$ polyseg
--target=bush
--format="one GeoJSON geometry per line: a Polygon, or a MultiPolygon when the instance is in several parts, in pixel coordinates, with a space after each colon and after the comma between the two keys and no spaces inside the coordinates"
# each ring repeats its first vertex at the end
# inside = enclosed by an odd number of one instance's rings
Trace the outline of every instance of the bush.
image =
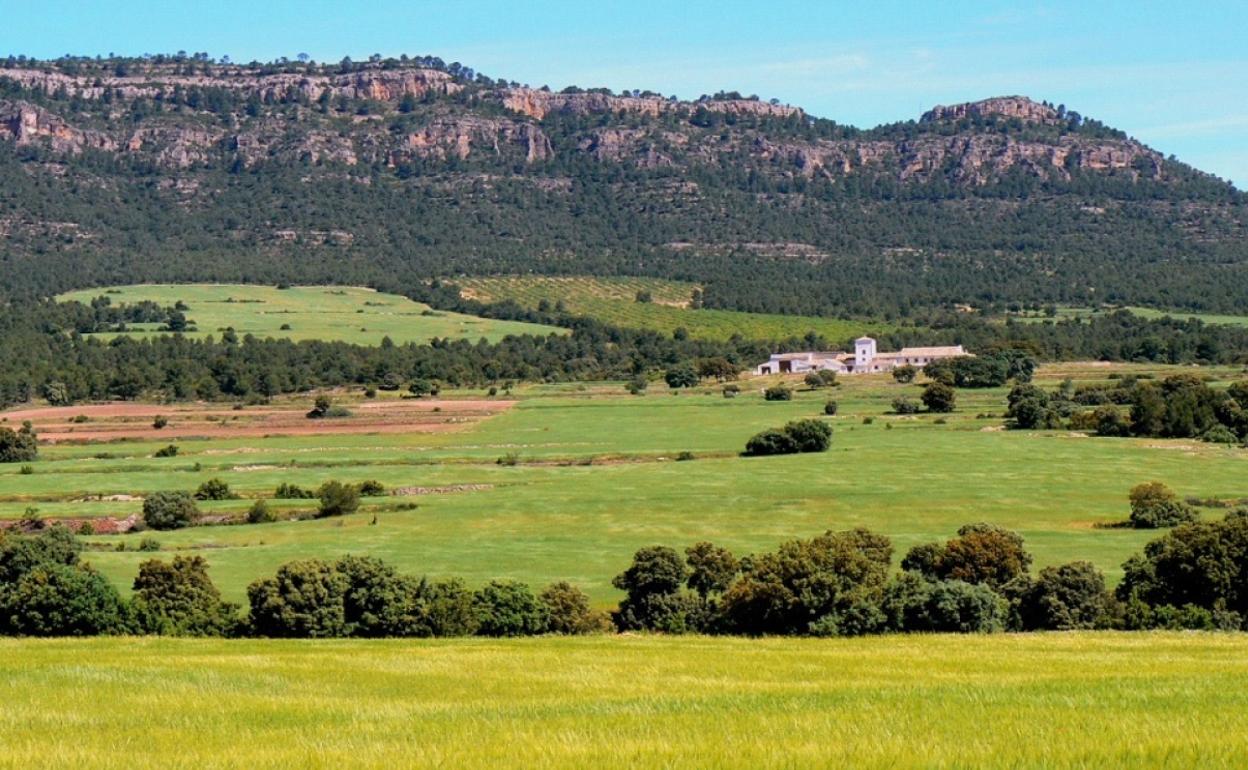
{"type": "Polygon", "coordinates": [[[1024,547],[1023,539],[1016,533],[993,524],[980,523],[965,525],[959,529],[956,537],[943,544],[931,543],[916,546],[908,552],[901,565],[903,570],[918,572],[930,580],[958,580],[973,584],[984,584],[996,589],[1026,574],[1031,563],[1031,557],[1024,547]]]}
{"type": "Polygon", "coordinates": [[[1196,520],[1197,516],[1196,511],[1182,500],[1170,489],[1160,482],[1150,482],[1137,485],[1130,490],[1129,497],[1131,508],[1129,522],[1133,528],[1144,529],[1171,527],[1196,520]]]}
{"type": "Polygon", "coordinates": [[[536,635],[547,631],[549,616],[546,605],[535,596],[527,585],[514,581],[492,581],[473,594],[473,605],[478,624],[477,633],[485,636],[506,637],[536,635]]]}
{"type": "Polygon", "coordinates": [[[175,445],[169,445],[156,451],[153,455],[154,458],[167,458],[176,457],[179,453],[179,448],[175,445]]]}
{"type": "Polygon", "coordinates": [[[892,405],[892,409],[896,414],[905,415],[916,414],[919,410],[919,405],[908,398],[903,396],[893,400],[892,405]]]}
{"type": "Polygon", "coordinates": [[[153,429],[159,430],[168,426],[168,418],[162,415],[159,415],[154,418],[152,425],[153,429]]]}
{"type": "Polygon", "coordinates": [[[556,634],[573,635],[600,633],[610,629],[610,623],[606,614],[592,609],[588,595],[578,588],[566,582],[556,582],[544,589],[538,598],[546,610],[548,631],[556,634]]]}
{"type": "Polygon", "coordinates": [[[317,496],[320,501],[318,516],[322,517],[339,516],[354,513],[359,507],[359,492],[354,486],[343,484],[337,481],[329,481],[322,484],[317,491],[317,496]]]}
{"type": "Polygon", "coordinates": [[[741,389],[739,385],[735,384],[731,384],[724,386],[722,393],[725,398],[735,398],[740,393],[741,389]]]}
{"type": "Polygon", "coordinates": [[[921,399],[926,408],[931,412],[940,413],[946,413],[954,411],[956,400],[956,393],[952,387],[941,382],[937,381],[928,384],[922,392],[921,399]]]}
{"type": "Polygon", "coordinates": [[[358,484],[358,491],[360,496],[367,497],[385,496],[385,487],[381,482],[374,480],[367,480],[358,484]]]}
{"type": "Polygon", "coordinates": [[[820,452],[825,451],[829,448],[833,433],[832,428],[822,421],[814,419],[803,419],[790,422],[783,428],[783,432],[792,439],[798,452],[820,452]]]}
{"type": "Polygon", "coordinates": [[[16,431],[0,426],[0,463],[29,462],[38,458],[38,445],[37,436],[30,422],[25,422],[20,430],[16,431]]]}
{"type": "Polygon", "coordinates": [[[1215,425],[1200,436],[1201,440],[1210,443],[1229,445],[1241,443],[1239,437],[1232,431],[1224,425],[1215,425]]]}
{"type": "Polygon", "coordinates": [[[235,606],[222,601],[219,591],[208,576],[206,560],[199,556],[176,556],[171,563],[155,560],[143,561],[133,585],[134,595],[133,606],[137,625],[147,633],[167,635],[222,636],[234,622],[235,606]]]}
{"type": "Polygon", "coordinates": [[[141,552],[154,552],[159,551],[161,547],[159,542],[153,538],[149,537],[144,537],[139,541],[137,550],[141,552]]]}
{"type": "Polygon", "coordinates": [[[265,500],[259,499],[254,502],[248,511],[247,518],[248,523],[253,524],[270,523],[276,521],[276,516],[273,514],[265,500]]]}
{"type": "Polygon", "coordinates": [[[34,475],[34,470],[33,466],[28,465],[24,465],[19,468],[19,475],[34,475]]]}
{"type": "Polygon", "coordinates": [[[766,401],[791,401],[793,393],[791,389],[782,385],[768,387],[764,392],[764,397],[766,401]]]}
{"type": "Polygon", "coordinates": [[[1100,406],[1092,412],[1096,435],[1106,437],[1128,437],[1131,433],[1131,426],[1129,418],[1119,409],[1113,406],[1100,406]]]}
{"type": "Polygon", "coordinates": [[[435,395],[438,391],[437,386],[430,380],[417,378],[409,386],[409,392],[417,398],[435,395]]]}
{"type": "Polygon", "coordinates": [[[192,525],[199,514],[194,498],[186,492],[174,491],[154,492],[144,500],[142,510],[143,523],[149,528],[157,530],[169,530],[181,528],[192,525]]]}
{"type": "Polygon", "coordinates": [[[626,384],[626,391],[633,395],[643,395],[648,386],[647,380],[643,377],[635,377],[626,384]]]}
{"type": "Polygon", "coordinates": [[[274,495],[275,499],[311,499],[317,496],[315,492],[303,489],[296,485],[283,482],[276,489],[274,495]]]}
{"type": "Polygon", "coordinates": [[[918,373],[918,369],[914,366],[908,364],[892,369],[892,375],[896,382],[904,384],[908,384],[914,381],[918,373]]]}
{"type": "Polygon", "coordinates": [[[1081,561],[1043,569],[1034,583],[1029,583],[1020,593],[1019,610],[1023,630],[1072,630],[1097,628],[1106,617],[1110,604],[1110,600],[1103,574],[1090,562],[1081,561]]]}
{"type": "Polygon", "coordinates": [[[195,500],[206,501],[215,501],[233,499],[238,498],[231,491],[227,483],[218,478],[214,478],[202,483],[194,494],[195,500]]]}
{"type": "Polygon", "coordinates": [[[933,581],[925,579],[914,573],[904,573],[888,585],[882,605],[890,629],[898,631],[921,632],[991,633],[1004,630],[1008,616],[1008,602],[989,587],[956,580],[933,581]]]}
{"type": "Polygon", "coordinates": [[[835,416],[838,411],[838,403],[834,400],[828,400],[824,406],[824,414],[828,416],[835,416]]]}
{"type": "Polygon", "coordinates": [[[655,546],[637,550],[629,568],[614,578],[612,585],[628,594],[612,617],[620,630],[651,630],[680,633],[688,629],[690,611],[693,607],[692,597],[682,592],[689,573],[685,561],[674,549],[664,546],[655,546]]]}
{"type": "Polygon", "coordinates": [[[348,580],[334,565],[322,560],[310,559],[288,563],[280,566],[274,577],[260,579],[250,584],[247,589],[252,630],[260,636],[299,638],[323,638],[343,636],[347,630],[344,601],[348,580]]]}
{"type": "Polygon", "coordinates": [[[777,429],[767,429],[751,437],[746,443],[745,454],[749,456],[764,456],[790,454],[798,452],[796,443],[785,431],[777,429]]]}
{"type": "Polygon", "coordinates": [[[674,367],[666,371],[664,377],[665,381],[669,387],[673,389],[686,388],[692,388],[698,385],[700,381],[696,370],[692,364],[686,363],[674,367]]]}
{"type": "Polygon", "coordinates": [[[129,613],[118,592],[108,580],[88,566],[76,563],[71,565],[44,562],[34,566],[0,591],[0,629],[8,633],[30,636],[86,636],[121,633],[129,631],[129,613]]]}

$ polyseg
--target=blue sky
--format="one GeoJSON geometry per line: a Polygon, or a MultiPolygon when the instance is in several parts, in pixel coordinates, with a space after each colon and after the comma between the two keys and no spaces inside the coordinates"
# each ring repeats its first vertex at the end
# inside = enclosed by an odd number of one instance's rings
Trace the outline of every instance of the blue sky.
{"type": "Polygon", "coordinates": [[[618,3],[569,2],[562,0],[439,2],[411,1],[239,0],[117,0],[113,2],[0,0],[0,52],[51,58],[65,53],[86,54],[204,51],[238,60],[269,59],[306,52],[319,61],[395,54],[431,54],[523,83],[649,89],[688,98],[724,89],[778,98],[839,122],[868,126],[915,117],[932,105],[1019,93],[1062,104],[1119,128],[1166,153],[1248,188],[1248,2],[960,2],[956,0],[916,2],[634,0],[618,3]]]}

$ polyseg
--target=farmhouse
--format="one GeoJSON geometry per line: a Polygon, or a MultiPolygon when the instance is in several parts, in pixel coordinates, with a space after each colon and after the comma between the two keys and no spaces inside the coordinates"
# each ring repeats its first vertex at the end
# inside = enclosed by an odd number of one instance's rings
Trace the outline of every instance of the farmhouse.
{"type": "Polygon", "coordinates": [[[755,368],[755,374],[760,375],[783,373],[802,373],[821,370],[828,370],[845,374],[857,374],[886,372],[903,365],[923,366],[932,361],[968,355],[961,345],[932,347],[908,347],[896,352],[878,352],[875,339],[868,337],[862,337],[855,340],[853,353],[841,352],[807,352],[774,354],[765,362],[755,368]]]}

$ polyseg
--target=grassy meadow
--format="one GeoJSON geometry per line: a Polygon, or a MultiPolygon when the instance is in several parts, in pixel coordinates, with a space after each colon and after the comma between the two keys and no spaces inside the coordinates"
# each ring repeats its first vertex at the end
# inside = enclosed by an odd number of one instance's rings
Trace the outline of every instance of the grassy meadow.
{"type": "MultiPolygon", "coordinates": [[[[88,303],[97,296],[106,296],[116,305],[152,301],[164,306],[181,301],[190,307],[185,313],[197,330],[185,334],[192,337],[215,335],[232,326],[239,335],[293,339],[341,341],[364,345],[377,345],[387,336],[396,343],[426,343],[433,337],[496,341],[508,335],[561,333],[559,329],[542,325],[491,319],[436,310],[401,296],[376,292],[365,288],[317,286],[300,286],[281,290],[270,286],[218,284],[148,284],[82,290],[59,295],[58,300],[88,303]]],[[[126,335],[140,337],[161,334],[158,324],[132,324],[126,335]]],[[[117,337],[118,333],[100,333],[101,338],[117,337]]]]}
{"type": "MultiPolygon", "coordinates": [[[[142,507],[137,499],[82,500],[89,496],[138,496],[161,489],[193,490],[206,479],[222,478],[244,499],[202,503],[205,513],[241,512],[285,482],[311,488],[331,478],[352,483],[374,478],[389,487],[420,487],[430,495],[366,498],[359,514],[345,518],[192,528],[175,532],[93,536],[89,560],[126,589],[142,561],[154,555],[135,549],[141,536],[155,536],[165,553],[186,550],[203,554],[227,597],[242,601],[248,583],[292,559],[371,553],[411,572],[463,577],[475,585],[502,576],[540,585],[563,578],[581,586],[602,606],[619,598],[609,582],[639,547],[658,543],[683,546],[706,538],[743,554],[832,529],[865,526],[892,536],[899,558],[912,544],[951,536],[962,523],[988,520],[1021,531],[1039,566],[1086,558],[1117,580],[1121,563],[1157,533],[1094,526],[1126,518],[1128,488],[1141,481],[1162,480],[1184,495],[1226,498],[1248,497],[1248,451],[1188,441],[1093,438],[1063,431],[1017,432],[1001,430],[1006,390],[959,391],[959,410],[946,417],[889,415],[891,400],[902,393],[917,398],[920,385],[899,385],[887,377],[848,377],[836,389],[799,390],[792,402],[764,402],[758,390],[775,378],[745,380],[739,397],[726,400],[716,385],[674,395],[658,382],[642,397],[628,396],[619,384],[530,386],[517,391],[515,407],[449,432],[221,438],[180,441],[180,456],[158,460],[150,455],[167,440],[47,445],[27,476],[14,466],[0,466],[0,516],[15,518],[33,506],[41,516],[126,516],[142,507]],[[792,419],[819,415],[829,397],[839,402],[833,446],[826,454],[744,459],[737,455],[749,435],[792,419]],[[676,461],[680,452],[693,453],[692,461],[676,461]]],[[[1067,376],[1089,382],[1139,367],[1046,366],[1038,381],[1049,388],[1067,376]]],[[[311,511],[316,501],[274,501],[279,512],[311,511]]]]}
{"type": "Polygon", "coordinates": [[[982,636],[902,636],[849,639],[750,639],[646,636],[426,641],[299,641],[132,639],[0,640],[0,768],[159,768],[379,767],[548,768],[665,767],[734,768],[1241,768],[1248,753],[1248,634],[1068,633],[982,636]]]}
{"type": "Polygon", "coordinates": [[[453,279],[467,297],[493,302],[511,300],[527,308],[536,308],[543,299],[553,306],[560,300],[572,314],[589,316],[619,327],[648,329],[669,334],[682,327],[695,339],[725,340],[737,333],[751,339],[779,339],[804,336],[812,331],[830,340],[848,340],[862,334],[887,332],[895,327],[885,323],[844,320],[820,317],[753,313],[713,309],[690,309],[689,303],[696,284],[649,278],[514,276],[481,278],[469,277],[453,279]],[[650,292],[651,303],[637,302],[639,291],[650,292]]]}

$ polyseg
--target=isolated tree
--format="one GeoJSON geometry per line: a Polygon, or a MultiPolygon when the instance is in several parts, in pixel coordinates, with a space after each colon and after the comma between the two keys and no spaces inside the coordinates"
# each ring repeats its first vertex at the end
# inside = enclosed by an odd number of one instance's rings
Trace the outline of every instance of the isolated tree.
{"type": "Polygon", "coordinates": [[[1174,526],[1195,520],[1197,516],[1196,512],[1191,506],[1179,499],[1176,493],[1161,482],[1148,482],[1137,485],[1130,490],[1129,497],[1131,510],[1129,520],[1133,528],[1149,529],[1174,526]]]}
{"type": "Polygon", "coordinates": [[[356,487],[336,481],[327,481],[318,488],[317,493],[320,503],[318,515],[323,517],[347,515],[353,513],[358,509],[360,493],[356,487]]]}
{"type": "Polygon", "coordinates": [[[151,529],[160,530],[169,530],[182,528],[192,525],[199,514],[194,498],[189,493],[178,491],[164,491],[150,494],[143,500],[142,515],[144,524],[151,529]]]}
{"type": "Polygon", "coordinates": [[[939,381],[933,381],[926,386],[922,392],[921,399],[924,405],[930,412],[941,413],[948,413],[954,410],[956,402],[956,393],[951,386],[939,381]]]}
{"type": "Polygon", "coordinates": [[[229,485],[219,478],[213,478],[204,482],[199,486],[194,495],[196,500],[205,501],[215,501],[233,499],[237,496],[231,492],[229,485]]]}
{"type": "Polygon", "coordinates": [[[791,389],[782,385],[776,385],[765,389],[764,394],[764,399],[768,401],[791,401],[793,393],[791,389]]]}

